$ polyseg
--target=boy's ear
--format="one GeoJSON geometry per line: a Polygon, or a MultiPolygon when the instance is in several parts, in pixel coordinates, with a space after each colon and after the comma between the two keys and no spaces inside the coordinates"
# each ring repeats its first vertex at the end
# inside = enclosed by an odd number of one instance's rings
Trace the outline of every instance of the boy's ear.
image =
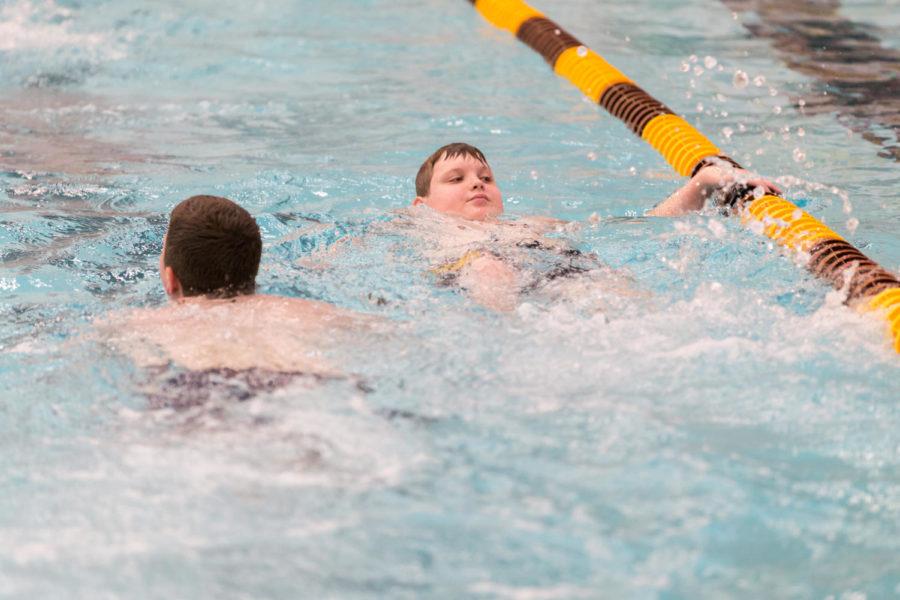
{"type": "Polygon", "coordinates": [[[424,197],[418,196],[412,201],[412,206],[418,206],[424,204],[426,204],[426,201],[424,197]]]}
{"type": "Polygon", "coordinates": [[[180,298],[182,295],[182,287],[180,282],[173,270],[170,266],[165,266],[163,270],[161,278],[167,295],[173,298],[180,298]]]}

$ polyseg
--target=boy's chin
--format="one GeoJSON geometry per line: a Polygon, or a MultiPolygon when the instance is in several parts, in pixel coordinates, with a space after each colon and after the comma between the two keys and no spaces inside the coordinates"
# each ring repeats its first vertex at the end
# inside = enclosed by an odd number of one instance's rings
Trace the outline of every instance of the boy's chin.
{"type": "Polygon", "coordinates": [[[467,219],[481,221],[496,218],[502,214],[502,208],[498,208],[490,206],[482,206],[476,207],[468,207],[461,216],[467,219]]]}

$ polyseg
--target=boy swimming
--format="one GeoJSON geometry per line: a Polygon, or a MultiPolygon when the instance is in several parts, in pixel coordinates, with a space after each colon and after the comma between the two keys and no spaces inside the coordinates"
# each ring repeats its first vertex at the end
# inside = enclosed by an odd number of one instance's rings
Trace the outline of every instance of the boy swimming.
{"type": "Polygon", "coordinates": [[[242,400],[262,391],[270,391],[298,378],[315,381],[344,377],[324,356],[328,349],[373,326],[375,320],[322,302],[254,293],[263,245],[258,225],[248,212],[228,199],[212,196],[193,196],[178,204],[172,212],[159,263],[160,277],[170,303],[160,308],[141,309],[107,318],[100,326],[114,346],[126,352],[142,367],[164,371],[173,366],[183,369],[151,393],[151,404],[182,407],[200,403],[217,387],[242,400]]]}
{"type": "MultiPolygon", "coordinates": [[[[504,211],[502,195],[484,154],[476,147],[463,143],[453,143],[440,147],[422,163],[416,177],[416,196],[412,203],[414,207],[425,207],[456,220],[455,226],[440,228],[445,232],[431,235],[440,247],[457,255],[435,257],[441,263],[432,270],[444,282],[453,281],[468,291],[475,300],[486,306],[501,310],[514,309],[520,293],[569,276],[598,270],[615,275],[592,255],[585,254],[543,234],[565,226],[565,222],[547,218],[529,218],[503,222],[496,220],[504,211]],[[555,262],[543,275],[543,281],[522,281],[522,271],[515,264],[525,249],[557,255],[555,262]]],[[[677,216],[702,209],[707,200],[739,186],[744,190],[760,187],[762,191],[781,193],[777,186],[721,161],[711,161],[678,190],[646,214],[650,216],[677,216]]]]}

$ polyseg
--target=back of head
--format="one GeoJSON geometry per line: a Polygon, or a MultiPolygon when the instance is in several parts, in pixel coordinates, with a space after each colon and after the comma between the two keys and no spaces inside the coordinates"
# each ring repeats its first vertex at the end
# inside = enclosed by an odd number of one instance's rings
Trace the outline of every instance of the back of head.
{"type": "Polygon", "coordinates": [[[416,177],[416,195],[420,197],[428,197],[435,164],[442,159],[449,159],[458,156],[469,156],[487,165],[487,161],[483,153],[477,148],[466,143],[456,142],[441,147],[426,159],[420,167],[416,177]]]}
{"type": "Polygon", "coordinates": [[[246,210],[226,198],[202,195],[188,198],[177,205],[172,212],[166,239],[163,261],[164,265],[172,268],[181,285],[184,296],[206,295],[224,297],[253,293],[262,251],[261,235],[257,223],[246,210]]]}

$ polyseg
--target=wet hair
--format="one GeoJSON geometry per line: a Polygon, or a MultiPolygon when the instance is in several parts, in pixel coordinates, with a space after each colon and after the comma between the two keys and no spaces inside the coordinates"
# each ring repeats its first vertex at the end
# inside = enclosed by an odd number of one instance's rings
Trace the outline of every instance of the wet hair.
{"type": "Polygon", "coordinates": [[[185,296],[206,295],[216,297],[229,297],[253,293],[262,251],[261,235],[257,223],[247,211],[232,201],[221,197],[200,195],[188,198],[177,205],[172,212],[168,229],[163,260],[164,265],[172,268],[180,283],[185,296]]]}
{"type": "Polygon", "coordinates": [[[415,182],[417,196],[422,197],[427,197],[430,191],[430,186],[435,164],[442,159],[449,159],[459,156],[471,157],[486,165],[488,164],[484,154],[477,148],[471,145],[464,143],[458,142],[445,145],[438,149],[423,162],[418,171],[415,182]]]}

